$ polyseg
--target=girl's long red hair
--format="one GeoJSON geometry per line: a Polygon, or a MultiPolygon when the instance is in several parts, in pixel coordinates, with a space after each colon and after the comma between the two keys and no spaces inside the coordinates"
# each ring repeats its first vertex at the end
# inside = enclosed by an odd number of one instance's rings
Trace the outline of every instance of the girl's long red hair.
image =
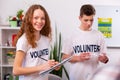
{"type": "Polygon", "coordinates": [[[37,9],[40,9],[44,12],[45,16],[45,25],[40,32],[40,34],[41,34],[47,37],[51,38],[51,28],[50,24],[51,26],[50,21],[47,11],[46,12],[45,8],[38,4],[39,5],[36,4],[34,5],[32,5],[28,10],[25,15],[24,19],[23,19],[21,27],[18,33],[17,34],[16,38],[14,42],[15,47],[18,40],[23,34],[24,32],[26,34],[27,40],[30,45],[31,45],[34,49],[37,45],[35,41],[35,37],[34,32],[35,34],[35,29],[34,29],[31,21],[32,21],[34,11],[37,9]]]}

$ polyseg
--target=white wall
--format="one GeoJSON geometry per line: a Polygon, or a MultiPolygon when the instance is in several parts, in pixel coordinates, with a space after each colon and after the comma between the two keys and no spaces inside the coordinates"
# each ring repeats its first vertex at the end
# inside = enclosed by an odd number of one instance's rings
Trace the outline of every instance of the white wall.
{"type": "Polygon", "coordinates": [[[15,16],[17,11],[20,9],[24,9],[22,10],[26,11],[30,5],[34,4],[34,3],[43,5],[47,10],[51,19],[52,25],[54,27],[56,23],[59,30],[60,31],[64,34],[63,37],[69,35],[75,28],[79,26],[79,22],[78,18],[79,14],[79,9],[81,5],[85,3],[89,3],[95,5],[112,5],[117,6],[115,5],[120,5],[120,0],[0,0],[0,24],[3,25],[7,25],[9,24],[8,17],[11,16],[15,16]]]}
{"type": "MultiPolygon", "coordinates": [[[[7,25],[8,23],[7,19],[9,15],[10,16],[16,15],[17,10],[22,9],[24,9],[25,12],[30,5],[35,3],[40,4],[44,6],[48,12],[49,15],[51,19],[52,25],[54,27],[56,23],[57,25],[57,27],[62,33],[63,38],[71,33],[72,30],[74,30],[74,28],[79,26],[79,22],[78,18],[79,14],[79,9],[81,5],[85,3],[89,3],[95,5],[107,5],[120,6],[120,0],[0,0],[0,24],[3,25],[7,25]]],[[[110,58],[110,62],[107,64],[115,63],[118,59],[120,55],[120,48],[108,48],[108,54],[110,58]]]]}

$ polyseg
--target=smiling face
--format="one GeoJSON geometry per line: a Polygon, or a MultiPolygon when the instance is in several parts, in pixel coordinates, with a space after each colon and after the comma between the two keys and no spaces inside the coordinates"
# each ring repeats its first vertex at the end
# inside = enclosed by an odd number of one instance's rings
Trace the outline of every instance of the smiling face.
{"type": "Polygon", "coordinates": [[[40,9],[36,9],[33,14],[32,22],[33,28],[37,31],[41,31],[42,29],[45,25],[45,16],[44,12],[40,9]]]}
{"type": "Polygon", "coordinates": [[[79,18],[81,22],[80,29],[84,30],[85,31],[91,30],[90,29],[93,23],[94,17],[93,19],[94,15],[86,16],[88,15],[82,15],[84,16],[80,16],[79,18]]]}

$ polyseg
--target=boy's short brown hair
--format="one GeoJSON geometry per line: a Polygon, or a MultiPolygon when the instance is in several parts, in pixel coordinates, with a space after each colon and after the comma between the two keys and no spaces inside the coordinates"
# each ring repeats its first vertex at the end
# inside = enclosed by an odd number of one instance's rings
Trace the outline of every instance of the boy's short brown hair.
{"type": "Polygon", "coordinates": [[[92,5],[88,4],[86,4],[82,6],[80,10],[80,16],[87,15],[87,16],[94,15],[95,15],[95,9],[92,5]]]}

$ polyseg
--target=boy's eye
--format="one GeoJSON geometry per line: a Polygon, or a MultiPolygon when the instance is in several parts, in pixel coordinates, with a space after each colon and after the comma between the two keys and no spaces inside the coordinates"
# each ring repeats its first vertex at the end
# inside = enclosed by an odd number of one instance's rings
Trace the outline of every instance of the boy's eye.
{"type": "Polygon", "coordinates": [[[89,22],[87,21],[93,22],[93,20],[84,20],[85,22],[89,22]]]}
{"type": "Polygon", "coordinates": [[[86,22],[89,20],[84,20],[86,22]]]}
{"type": "Polygon", "coordinates": [[[89,21],[93,22],[93,18],[92,20],[89,21]]]}

